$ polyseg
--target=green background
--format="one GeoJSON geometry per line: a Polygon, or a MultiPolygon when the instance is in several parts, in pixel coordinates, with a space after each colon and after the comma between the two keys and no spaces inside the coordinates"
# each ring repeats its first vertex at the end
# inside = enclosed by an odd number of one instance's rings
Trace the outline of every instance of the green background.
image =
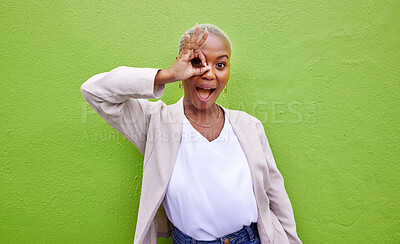
{"type": "MultiPolygon", "coordinates": [[[[228,93],[220,96],[219,103],[228,108],[243,110],[258,117],[264,124],[277,164],[285,179],[285,184],[293,206],[299,235],[304,243],[400,243],[399,131],[400,1],[393,0],[301,1],[244,1],[240,0],[202,1],[48,1],[31,0],[19,1],[1,0],[0,5],[0,65],[1,69],[0,110],[1,129],[0,182],[0,243],[133,243],[141,184],[142,157],[138,150],[97,115],[82,97],[80,87],[90,76],[121,66],[168,68],[175,60],[181,35],[196,23],[213,23],[225,31],[232,41],[233,49],[228,93]]],[[[176,102],[183,94],[176,83],[168,84],[162,100],[169,104],[176,102]]]]}

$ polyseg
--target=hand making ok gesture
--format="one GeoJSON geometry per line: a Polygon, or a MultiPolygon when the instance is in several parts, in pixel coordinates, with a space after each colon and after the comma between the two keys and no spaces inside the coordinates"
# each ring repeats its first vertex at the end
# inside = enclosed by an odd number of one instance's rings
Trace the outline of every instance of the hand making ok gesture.
{"type": "Polygon", "coordinates": [[[173,65],[167,70],[169,74],[168,81],[166,79],[163,83],[164,77],[156,77],[156,84],[171,82],[188,79],[193,76],[201,75],[212,67],[207,66],[206,59],[203,53],[199,49],[206,40],[209,34],[208,30],[206,28],[201,38],[199,38],[200,32],[200,27],[197,23],[195,33],[192,37],[189,34],[185,33],[185,41],[182,50],[173,65]]]}

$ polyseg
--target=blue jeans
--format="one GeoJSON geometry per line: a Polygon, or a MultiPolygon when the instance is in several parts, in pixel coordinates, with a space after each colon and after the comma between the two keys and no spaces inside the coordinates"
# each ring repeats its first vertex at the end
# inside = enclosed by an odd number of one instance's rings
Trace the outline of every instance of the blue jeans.
{"type": "Polygon", "coordinates": [[[231,244],[245,244],[249,243],[254,244],[260,244],[259,235],[257,228],[257,223],[251,223],[251,226],[245,226],[240,230],[222,237],[212,241],[198,241],[185,234],[175,227],[172,232],[172,236],[173,244],[224,244],[225,239],[229,239],[231,244]]]}

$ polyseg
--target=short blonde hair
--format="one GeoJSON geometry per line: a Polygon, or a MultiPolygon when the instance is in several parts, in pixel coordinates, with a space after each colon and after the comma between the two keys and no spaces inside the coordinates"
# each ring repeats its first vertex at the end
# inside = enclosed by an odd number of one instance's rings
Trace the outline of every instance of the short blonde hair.
{"type": "MultiPolygon", "coordinates": [[[[232,49],[232,47],[231,42],[229,38],[226,34],[226,33],[216,26],[212,24],[199,24],[200,28],[200,36],[203,34],[206,28],[210,34],[222,37],[228,43],[229,47],[229,52],[231,55],[232,49]]],[[[183,46],[185,42],[185,34],[183,34],[180,40],[179,45],[179,54],[182,50],[183,46]]],[[[186,33],[190,35],[191,37],[195,34],[196,26],[192,27],[186,32],[186,33]]]]}

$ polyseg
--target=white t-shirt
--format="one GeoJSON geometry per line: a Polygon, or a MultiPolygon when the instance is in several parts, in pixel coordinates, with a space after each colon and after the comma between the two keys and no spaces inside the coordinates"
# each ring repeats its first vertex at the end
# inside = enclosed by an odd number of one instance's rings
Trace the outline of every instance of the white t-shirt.
{"type": "Polygon", "coordinates": [[[225,124],[218,138],[210,142],[196,130],[184,115],[183,124],[182,139],[172,174],[163,203],[168,218],[179,230],[197,240],[210,241],[242,229],[244,225],[249,225],[253,222],[257,222],[258,216],[256,201],[254,194],[250,170],[245,154],[232,128],[227,116],[225,114],[225,124]]]}

